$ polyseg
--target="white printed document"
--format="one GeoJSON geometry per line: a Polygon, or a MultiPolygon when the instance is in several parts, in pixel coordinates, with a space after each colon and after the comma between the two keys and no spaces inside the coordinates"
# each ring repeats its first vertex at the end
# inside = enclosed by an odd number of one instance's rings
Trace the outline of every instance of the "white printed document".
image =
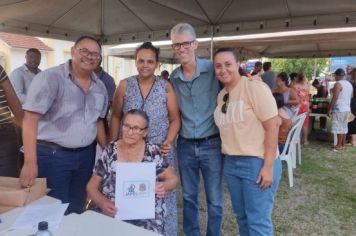
{"type": "Polygon", "coordinates": [[[116,175],[115,206],[117,207],[118,211],[115,218],[122,220],[145,219],[151,219],[155,218],[155,187],[156,167],[156,163],[145,163],[142,162],[138,163],[117,163],[116,170],[116,175]]]}
{"type": "Polygon", "coordinates": [[[31,228],[35,229],[38,227],[38,223],[42,221],[47,221],[50,229],[54,229],[58,228],[64,214],[69,204],[67,203],[65,204],[57,204],[29,205],[23,209],[21,213],[17,218],[13,225],[12,225],[11,229],[22,229],[31,228]]]}

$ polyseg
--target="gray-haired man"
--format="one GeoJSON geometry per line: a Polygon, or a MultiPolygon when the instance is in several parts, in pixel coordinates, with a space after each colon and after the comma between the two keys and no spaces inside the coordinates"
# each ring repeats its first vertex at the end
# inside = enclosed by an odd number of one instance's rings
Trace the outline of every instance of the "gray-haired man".
{"type": "Polygon", "coordinates": [[[181,23],[172,28],[171,33],[172,47],[181,66],[174,70],[171,75],[171,81],[176,92],[181,113],[182,124],[177,143],[178,162],[183,191],[183,229],[185,234],[191,236],[200,235],[199,222],[199,205],[198,201],[200,170],[203,177],[208,209],[207,235],[216,236],[221,234],[221,225],[223,213],[222,167],[221,142],[217,127],[215,126],[213,114],[216,106],[216,99],[220,89],[219,83],[215,78],[213,63],[209,60],[197,58],[195,54],[198,44],[193,26],[186,23],[181,23]]]}

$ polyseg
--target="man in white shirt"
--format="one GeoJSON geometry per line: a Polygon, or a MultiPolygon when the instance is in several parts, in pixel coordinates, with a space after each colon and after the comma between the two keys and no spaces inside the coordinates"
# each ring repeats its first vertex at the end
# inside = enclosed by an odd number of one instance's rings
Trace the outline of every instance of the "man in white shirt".
{"type": "Polygon", "coordinates": [[[348,118],[351,111],[350,106],[351,99],[353,96],[353,88],[350,82],[345,79],[346,72],[343,69],[339,68],[334,73],[336,83],[335,84],[332,92],[333,94],[332,99],[330,103],[328,111],[328,115],[332,117],[332,123],[331,132],[337,135],[337,142],[332,150],[336,151],[342,150],[345,148],[346,136],[348,132],[348,118]]]}
{"type": "Polygon", "coordinates": [[[25,55],[26,62],[24,65],[15,69],[10,76],[10,80],[21,103],[24,104],[26,100],[27,92],[34,77],[41,71],[38,67],[41,61],[41,53],[38,49],[34,48],[31,48],[26,51],[26,57],[25,55]]]}

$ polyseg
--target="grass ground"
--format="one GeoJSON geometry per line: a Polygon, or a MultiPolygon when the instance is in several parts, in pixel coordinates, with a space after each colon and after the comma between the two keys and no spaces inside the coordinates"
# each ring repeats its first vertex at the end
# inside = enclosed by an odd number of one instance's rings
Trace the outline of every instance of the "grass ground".
{"type": "MultiPolygon", "coordinates": [[[[309,235],[335,235],[356,236],[356,147],[350,147],[343,151],[334,152],[329,148],[331,144],[330,142],[311,140],[310,144],[302,148],[302,165],[297,167],[294,172],[294,187],[289,189],[285,162],[283,165],[283,174],[278,192],[276,198],[273,217],[275,230],[275,235],[288,235],[292,236],[309,235]]],[[[228,192],[225,187],[225,207],[223,227],[223,235],[227,236],[234,235],[239,235],[234,217],[228,192]]],[[[200,197],[201,204],[200,209],[200,223],[203,235],[205,234],[207,210],[205,204],[203,185],[200,197]]],[[[183,235],[182,230],[182,201],[181,191],[179,188],[178,195],[179,221],[180,235],[183,235]]]]}

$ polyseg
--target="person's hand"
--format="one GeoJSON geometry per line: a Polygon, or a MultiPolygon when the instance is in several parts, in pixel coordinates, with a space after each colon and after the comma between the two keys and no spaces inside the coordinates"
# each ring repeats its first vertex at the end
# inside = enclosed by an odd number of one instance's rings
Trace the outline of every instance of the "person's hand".
{"type": "Polygon", "coordinates": [[[259,184],[261,189],[263,190],[271,187],[273,182],[273,167],[269,167],[263,166],[262,169],[261,169],[257,180],[256,183],[259,184]]]}
{"type": "Polygon", "coordinates": [[[331,112],[332,114],[331,109],[329,109],[327,113],[327,116],[330,117],[331,117],[331,112]]]}
{"type": "Polygon", "coordinates": [[[160,146],[160,151],[164,157],[168,156],[169,152],[170,153],[172,146],[171,142],[170,142],[167,140],[165,140],[160,146]]]}
{"type": "Polygon", "coordinates": [[[99,206],[103,213],[104,214],[108,216],[113,217],[115,216],[117,212],[117,208],[115,207],[114,203],[109,200],[110,199],[106,199],[102,201],[99,205],[99,206]]]}
{"type": "Polygon", "coordinates": [[[165,196],[166,192],[166,191],[162,182],[156,182],[155,191],[156,196],[159,198],[163,198],[165,196]]]}
{"type": "Polygon", "coordinates": [[[20,182],[21,186],[25,187],[29,187],[33,185],[34,185],[36,177],[37,177],[38,173],[38,168],[37,163],[24,163],[20,175],[20,182]]]}

